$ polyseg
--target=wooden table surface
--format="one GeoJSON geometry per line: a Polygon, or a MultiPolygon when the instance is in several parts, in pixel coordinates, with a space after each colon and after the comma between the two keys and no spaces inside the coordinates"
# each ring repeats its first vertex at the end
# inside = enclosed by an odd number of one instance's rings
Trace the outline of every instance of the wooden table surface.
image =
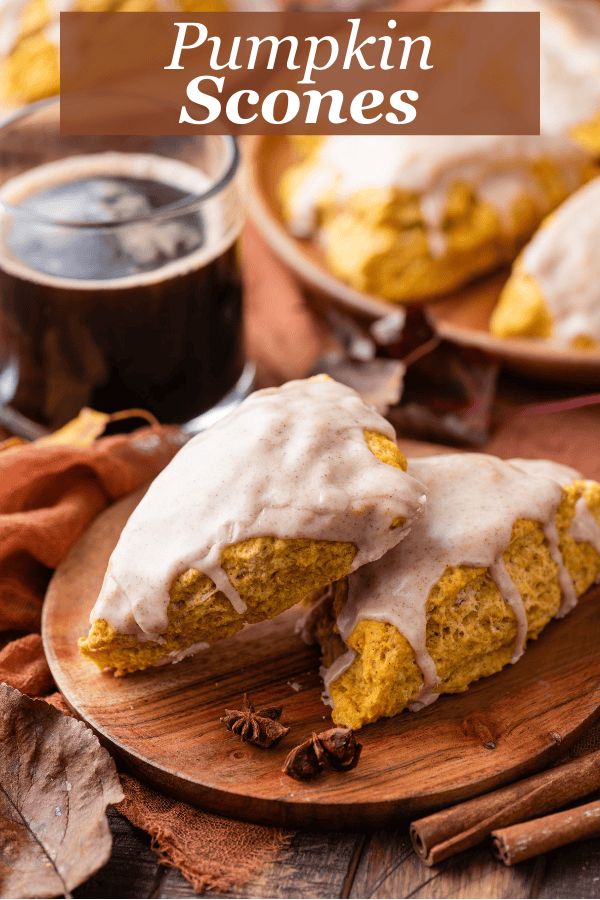
{"type": "MultiPolygon", "coordinates": [[[[399,824],[397,828],[369,834],[297,833],[292,842],[265,871],[235,892],[224,894],[206,892],[205,897],[298,898],[598,898],[600,894],[600,840],[583,842],[525,863],[511,869],[496,862],[487,847],[467,852],[434,868],[424,866],[411,849],[406,824],[399,824]]],[[[177,871],[158,866],[146,835],[132,826],[114,810],[110,815],[114,844],[112,859],[100,872],[74,893],[77,898],[182,898],[196,896],[191,887],[177,871]]]]}

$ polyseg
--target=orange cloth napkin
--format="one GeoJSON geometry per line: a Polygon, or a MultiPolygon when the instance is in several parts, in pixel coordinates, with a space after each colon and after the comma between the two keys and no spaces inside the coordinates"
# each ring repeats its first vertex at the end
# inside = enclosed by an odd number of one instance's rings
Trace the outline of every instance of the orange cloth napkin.
{"type": "Polygon", "coordinates": [[[171,430],[156,431],[144,429],[131,436],[118,436],[104,439],[88,447],[31,445],[9,449],[0,454],[0,632],[9,630],[30,631],[39,629],[42,599],[51,572],[64,557],[70,547],[100,510],[118,498],[134,490],[158,473],[180,445],[171,430]]]}

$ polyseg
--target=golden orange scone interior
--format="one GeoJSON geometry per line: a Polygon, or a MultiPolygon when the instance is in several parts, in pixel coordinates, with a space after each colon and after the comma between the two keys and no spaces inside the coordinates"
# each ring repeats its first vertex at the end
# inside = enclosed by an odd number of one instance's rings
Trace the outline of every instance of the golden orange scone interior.
{"type": "MultiPolygon", "coordinates": [[[[427,603],[426,648],[436,664],[440,693],[461,693],[475,680],[499,671],[512,660],[517,634],[517,622],[512,608],[503,597],[487,569],[459,566],[448,569],[430,592],[427,603]]],[[[351,666],[329,685],[334,723],[357,728],[381,718],[396,715],[417,697],[423,681],[412,647],[403,635],[390,623],[365,619],[358,623],[345,643],[336,631],[335,621],[345,600],[345,591],[337,590],[333,603],[322,605],[316,612],[315,637],[321,646],[324,666],[330,666],[349,646],[357,654],[351,666]]],[[[523,599],[528,621],[528,639],[535,639],[559,610],[561,598],[556,566],[539,523],[521,518],[514,524],[510,543],[504,554],[506,568],[523,599]]],[[[569,532],[577,500],[583,496],[596,521],[600,522],[600,484],[578,480],[566,488],[555,518],[561,553],[578,595],[582,595],[600,576],[600,556],[590,543],[574,541],[569,532]]]]}
{"type": "MultiPolygon", "coordinates": [[[[199,644],[210,643],[233,634],[245,625],[274,617],[303,599],[309,594],[345,576],[350,572],[357,549],[352,543],[295,539],[283,539],[266,536],[249,539],[226,547],[221,558],[222,568],[247,606],[243,614],[237,613],[226,596],[218,591],[207,597],[214,589],[214,584],[206,575],[192,568],[182,573],[172,583],[168,611],[168,627],[160,642],[139,640],[132,636],[118,633],[106,620],[99,619],[92,624],[88,636],[79,643],[81,652],[103,669],[109,668],[119,675],[156,665],[175,661],[199,644]]],[[[383,463],[406,471],[406,458],[394,443],[382,434],[366,430],[364,436],[369,449],[383,463]]],[[[390,528],[400,527],[405,523],[401,520],[392,520],[390,528]]]]}

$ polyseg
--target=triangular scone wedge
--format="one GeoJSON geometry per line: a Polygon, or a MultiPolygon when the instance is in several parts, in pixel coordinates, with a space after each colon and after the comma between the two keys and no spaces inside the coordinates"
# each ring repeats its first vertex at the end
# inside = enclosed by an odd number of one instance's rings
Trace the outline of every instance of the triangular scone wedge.
{"type": "Polygon", "coordinates": [[[491,456],[463,453],[412,460],[408,469],[427,486],[428,507],[405,541],[376,562],[354,574],[311,611],[312,630],[322,647],[325,685],[336,723],[356,728],[409,707],[418,708],[436,699],[439,694],[464,691],[473,681],[496,672],[522,655],[528,639],[536,638],[553,617],[565,615],[600,575],[600,484],[583,480],[577,471],[548,461],[503,461],[491,456]]]}
{"type": "Polygon", "coordinates": [[[252,623],[272,617],[370,561],[380,557],[403,538],[425,502],[423,486],[405,471],[407,462],[395,444],[395,431],[384,418],[366,405],[355,391],[328,378],[315,378],[256,392],[220,423],[191,440],[156,479],[128,521],[111,558],[100,594],[92,612],[89,636],[80,643],[81,652],[100,666],[121,674],[179,659],[252,623]]]}
{"type": "Polygon", "coordinates": [[[558,134],[514,136],[456,135],[434,138],[415,135],[333,135],[322,139],[310,154],[284,171],[279,188],[281,204],[288,228],[296,237],[312,239],[324,246],[327,265],[336,276],[358,290],[404,303],[424,300],[448,293],[512,260],[548,214],[597,171],[589,155],[569,138],[558,134]]]}
{"type": "Polygon", "coordinates": [[[490,321],[490,331],[502,338],[523,337],[544,338],[558,345],[583,349],[597,349],[600,345],[600,255],[597,250],[600,231],[600,176],[581,188],[548,217],[519,256],[504,287],[490,321]]]}

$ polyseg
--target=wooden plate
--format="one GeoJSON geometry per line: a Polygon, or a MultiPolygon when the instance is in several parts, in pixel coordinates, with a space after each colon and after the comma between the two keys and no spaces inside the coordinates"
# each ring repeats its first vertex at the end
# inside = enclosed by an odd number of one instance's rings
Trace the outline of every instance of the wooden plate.
{"type": "MultiPolygon", "coordinates": [[[[388,314],[395,305],[373,295],[358,291],[343,282],[329,271],[320,248],[310,240],[298,240],[289,233],[282,218],[277,193],[277,188],[281,174],[297,157],[293,146],[286,136],[261,136],[250,139],[245,145],[249,182],[249,203],[251,217],[273,250],[318,298],[337,305],[356,315],[369,319],[388,314]]],[[[429,305],[441,334],[461,344],[479,347],[495,355],[514,371],[540,378],[592,385],[600,384],[600,352],[575,350],[553,347],[544,342],[530,339],[501,339],[491,335],[488,328],[489,318],[506,277],[506,272],[481,279],[470,286],[429,305]]]]}
{"type": "Polygon", "coordinates": [[[563,751],[600,711],[600,621],[597,591],[563,622],[554,622],[518,663],[494,677],[479,681],[468,693],[443,698],[418,714],[404,714],[361,730],[363,753],[358,768],[346,774],[330,773],[308,783],[297,783],[279,771],[287,751],[313,731],[329,726],[328,710],[321,702],[317,652],[294,633],[297,611],[254,627],[182,663],[119,679],[100,672],[77,652],[77,638],[86,632],[89,611],[99,590],[108,559],[125,522],[141,495],[136,493],[100,514],[53,577],[44,606],[42,637],[52,673],[67,702],[129,768],[168,794],[233,817],[285,826],[343,828],[374,826],[477,794],[539,768],[563,751]],[[246,690],[259,705],[284,704],[284,720],[293,728],[280,746],[266,751],[243,744],[217,721],[225,708],[236,708],[246,690]],[[494,751],[482,746],[482,725],[490,730],[498,744],[494,751]]]}

